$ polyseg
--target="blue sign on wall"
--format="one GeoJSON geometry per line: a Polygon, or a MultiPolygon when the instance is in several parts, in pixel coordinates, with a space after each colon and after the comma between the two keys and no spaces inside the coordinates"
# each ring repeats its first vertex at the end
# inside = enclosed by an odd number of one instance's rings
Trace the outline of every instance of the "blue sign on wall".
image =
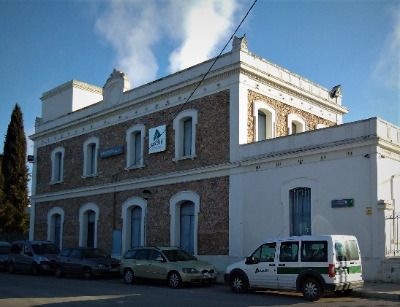
{"type": "Polygon", "coordinates": [[[121,144],[120,146],[116,146],[111,148],[105,149],[100,151],[100,157],[102,158],[106,158],[112,156],[118,155],[123,153],[123,147],[121,144]]]}

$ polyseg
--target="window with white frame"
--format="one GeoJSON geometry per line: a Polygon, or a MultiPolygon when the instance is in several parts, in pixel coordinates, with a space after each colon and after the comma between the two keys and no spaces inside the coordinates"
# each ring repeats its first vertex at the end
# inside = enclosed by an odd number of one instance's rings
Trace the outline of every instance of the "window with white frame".
{"type": "Polygon", "coordinates": [[[170,214],[171,218],[170,231],[170,242],[171,246],[180,246],[193,254],[197,254],[197,238],[198,216],[200,209],[200,198],[196,193],[189,191],[183,191],[178,193],[170,199],[170,214]]]}
{"type": "Polygon", "coordinates": [[[263,102],[255,102],[253,106],[253,116],[255,120],[254,126],[255,128],[255,141],[261,141],[266,139],[270,139],[275,137],[275,123],[276,113],[274,109],[267,104],[263,102]]]}
{"type": "Polygon", "coordinates": [[[64,155],[65,151],[63,147],[57,147],[52,151],[51,156],[51,160],[52,166],[51,171],[52,169],[51,176],[51,182],[54,183],[62,182],[63,180],[64,155]]]}
{"type": "Polygon", "coordinates": [[[79,239],[79,246],[88,247],[97,247],[97,230],[98,224],[97,222],[99,218],[99,209],[97,205],[93,204],[87,204],[80,208],[79,215],[80,228],[79,239]]]}
{"type": "Polygon", "coordinates": [[[127,152],[126,168],[134,168],[143,166],[143,151],[144,145],[145,129],[145,125],[134,125],[126,132],[127,152]]]}
{"type": "Polygon", "coordinates": [[[125,202],[122,207],[122,252],[130,248],[138,246],[145,246],[146,243],[145,228],[147,202],[145,199],[138,197],[132,197],[125,202]]]}
{"type": "Polygon", "coordinates": [[[306,123],[302,118],[295,114],[289,114],[288,119],[288,134],[290,135],[298,133],[305,132],[306,130],[306,123]]]}
{"type": "Polygon", "coordinates": [[[63,225],[64,223],[64,210],[58,207],[54,207],[49,211],[47,216],[48,230],[47,239],[52,242],[61,250],[62,248],[63,225]]]}
{"type": "Polygon", "coordinates": [[[97,138],[91,138],[86,141],[85,142],[83,147],[84,155],[84,165],[83,176],[93,176],[97,174],[98,151],[99,142],[97,138]]]}
{"type": "Polygon", "coordinates": [[[197,111],[192,109],[191,109],[180,112],[174,120],[173,124],[173,128],[175,132],[175,159],[177,160],[185,158],[191,158],[195,157],[195,145],[196,135],[197,115],[197,111]]]}

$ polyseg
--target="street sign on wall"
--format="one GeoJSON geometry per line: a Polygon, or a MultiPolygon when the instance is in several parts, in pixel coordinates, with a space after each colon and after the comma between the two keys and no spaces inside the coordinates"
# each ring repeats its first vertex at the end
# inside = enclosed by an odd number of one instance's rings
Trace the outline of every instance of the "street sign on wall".
{"type": "Polygon", "coordinates": [[[354,199],[338,199],[336,200],[332,200],[332,208],[350,207],[354,207],[354,199]]]}

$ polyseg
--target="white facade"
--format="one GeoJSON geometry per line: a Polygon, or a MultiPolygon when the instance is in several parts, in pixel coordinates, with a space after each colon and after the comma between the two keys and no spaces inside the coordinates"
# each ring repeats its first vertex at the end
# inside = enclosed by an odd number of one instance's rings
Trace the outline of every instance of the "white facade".
{"type": "Polygon", "coordinates": [[[400,209],[394,202],[400,198],[400,192],[396,185],[400,172],[399,150],[400,146],[400,129],[377,118],[370,119],[286,137],[245,145],[239,147],[240,166],[232,172],[230,183],[230,255],[241,257],[249,255],[265,238],[290,235],[289,206],[289,190],[298,187],[311,187],[311,235],[334,234],[352,234],[358,238],[364,262],[364,276],[368,279],[377,279],[380,273],[380,261],[385,258],[385,216],[400,209]],[[354,207],[340,208],[332,208],[332,200],[354,199],[354,207]]]}

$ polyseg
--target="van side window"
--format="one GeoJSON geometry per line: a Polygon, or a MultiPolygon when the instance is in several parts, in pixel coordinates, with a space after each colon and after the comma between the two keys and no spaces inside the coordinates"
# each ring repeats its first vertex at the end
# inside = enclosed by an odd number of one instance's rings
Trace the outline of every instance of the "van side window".
{"type": "Polygon", "coordinates": [[[304,262],[327,262],[327,241],[303,241],[302,243],[301,254],[301,261],[304,262]]]}
{"type": "Polygon", "coordinates": [[[280,247],[280,251],[279,260],[282,262],[296,262],[298,261],[298,257],[299,243],[297,242],[282,242],[280,247]]]}

